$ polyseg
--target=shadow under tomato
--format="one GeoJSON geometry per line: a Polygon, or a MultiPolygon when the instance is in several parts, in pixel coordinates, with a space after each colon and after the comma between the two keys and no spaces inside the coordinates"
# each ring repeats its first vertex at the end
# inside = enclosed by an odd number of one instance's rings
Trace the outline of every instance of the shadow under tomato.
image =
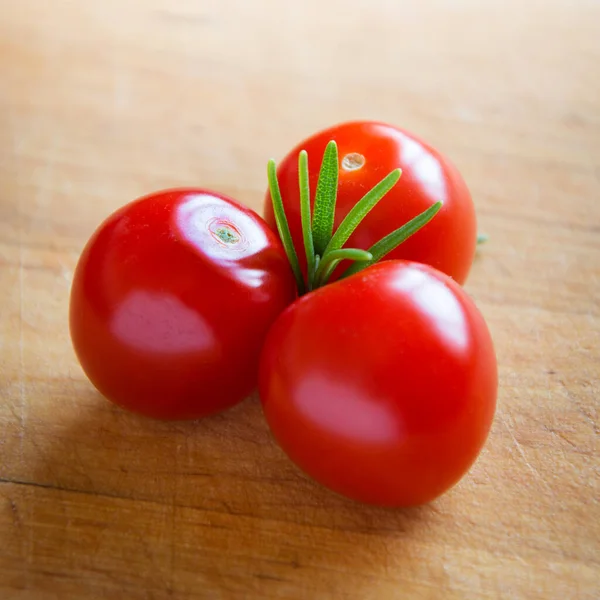
{"type": "MultiPolygon", "coordinates": [[[[249,573],[256,585],[255,593],[265,594],[283,581],[292,583],[306,577],[309,571],[335,567],[338,562],[346,569],[364,569],[366,559],[372,577],[387,574],[391,544],[396,565],[408,556],[407,546],[437,511],[430,507],[396,510],[365,506],[335,495],[302,474],[275,444],[264,420],[258,399],[254,396],[227,412],[194,422],[161,422],[130,414],[107,402],[89,386],[75,400],[81,407],[69,423],[62,423],[39,449],[34,481],[66,492],[59,496],[61,503],[71,490],[83,501],[105,504],[129,521],[132,532],[144,530],[146,521],[163,520],[160,529],[150,530],[148,543],[170,560],[169,572],[177,571],[180,591],[186,589],[186,574],[206,577],[208,589],[222,590],[231,585],[230,571],[249,573]]],[[[117,514],[102,526],[113,528],[117,514]]]]}

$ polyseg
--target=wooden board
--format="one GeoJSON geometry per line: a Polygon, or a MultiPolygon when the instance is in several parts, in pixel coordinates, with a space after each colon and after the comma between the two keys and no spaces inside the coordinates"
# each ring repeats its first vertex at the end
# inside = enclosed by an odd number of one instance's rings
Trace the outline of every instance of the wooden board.
{"type": "Polygon", "coordinates": [[[314,599],[477,598],[588,599],[600,597],[599,347],[600,330],[600,4],[593,0],[462,0],[458,1],[344,0],[213,0],[2,0],[0,12],[0,599],[75,599],[258,598],[314,599]],[[429,506],[398,512],[361,506],[332,495],[301,475],[272,441],[255,397],[223,415],[193,423],[168,424],[136,418],[113,407],[94,391],[75,360],[66,327],[69,285],[79,252],[96,225],[117,206],[154,189],[195,183],[228,193],[259,210],[266,183],[265,159],[282,156],[292,144],[325,125],[352,118],[378,118],[416,131],[451,157],[465,175],[476,200],[481,228],[492,237],[473,268],[467,287],[483,311],[495,338],[500,368],[499,408],[488,445],[467,478],[450,493],[429,506]]]}

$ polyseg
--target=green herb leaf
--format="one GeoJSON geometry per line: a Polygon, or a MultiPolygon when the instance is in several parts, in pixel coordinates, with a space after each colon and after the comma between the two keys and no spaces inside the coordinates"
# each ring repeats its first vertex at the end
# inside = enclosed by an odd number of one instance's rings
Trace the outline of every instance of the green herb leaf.
{"type": "Polygon", "coordinates": [[[372,259],[366,263],[356,263],[350,266],[341,276],[346,277],[355,273],[375,263],[396,248],[430,221],[442,207],[442,202],[437,202],[416,217],[383,238],[368,250],[372,255],[372,259]]]}
{"type": "Polygon", "coordinates": [[[365,261],[372,261],[373,257],[371,253],[362,249],[346,248],[342,248],[328,253],[323,261],[321,261],[315,275],[315,285],[318,286],[324,285],[329,279],[337,266],[342,260],[365,261]]]}
{"type": "Polygon", "coordinates": [[[309,292],[313,287],[313,282],[315,271],[315,255],[311,225],[310,189],[309,184],[308,157],[306,150],[302,150],[299,155],[298,162],[299,182],[300,204],[301,218],[303,238],[307,261],[307,285],[309,292]]]}
{"type": "Polygon", "coordinates": [[[323,156],[316,191],[312,227],[312,233],[315,252],[322,255],[332,236],[339,174],[337,143],[333,140],[328,143],[323,156]]]}
{"type": "Polygon", "coordinates": [[[480,245],[487,242],[489,238],[489,237],[487,234],[483,233],[478,233],[477,238],[477,242],[476,240],[477,245],[480,245]]]}
{"type": "Polygon", "coordinates": [[[323,257],[328,253],[341,248],[349,238],[364,218],[372,209],[398,181],[401,175],[401,169],[396,169],[387,176],[375,186],[360,200],[356,204],[347,215],[333,235],[326,248],[323,257]]]}
{"type": "Polygon", "coordinates": [[[299,295],[304,294],[305,286],[298,259],[290,231],[284,208],[277,177],[275,160],[271,159],[268,163],[267,171],[269,186],[277,228],[297,283],[298,291],[299,295]]]}

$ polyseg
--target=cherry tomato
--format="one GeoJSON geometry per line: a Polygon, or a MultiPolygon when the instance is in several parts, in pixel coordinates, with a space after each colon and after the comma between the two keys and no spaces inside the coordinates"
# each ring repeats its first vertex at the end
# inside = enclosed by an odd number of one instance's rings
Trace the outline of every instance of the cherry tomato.
{"type": "MultiPolygon", "coordinates": [[[[404,259],[428,264],[451,276],[461,285],[465,282],[475,254],[477,233],[475,211],[469,191],[459,172],[443,155],[418,137],[399,128],[378,122],[360,121],[341,124],[322,131],[300,143],[279,164],[277,172],[286,213],[293,239],[301,261],[302,269],[306,271],[301,226],[298,181],[298,154],[304,148],[308,153],[311,200],[313,204],[321,161],[327,142],[336,140],[339,151],[339,184],[335,215],[334,229],[338,227],[342,220],[361,197],[394,169],[402,168],[402,177],[393,189],[384,197],[359,226],[345,245],[366,250],[385,236],[403,225],[438,201],[443,201],[443,207],[431,222],[388,255],[388,259],[404,259]]],[[[267,191],[264,214],[266,220],[275,231],[275,224],[270,195],[267,191]]],[[[345,262],[343,268],[336,270],[332,279],[336,279],[350,263],[345,262]]]]}
{"type": "Polygon", "coordinates": [[[253,211],[222,195],[201,189],[181,189],[155,193],[124,206],[101,224],[84,249],[75,272],[70,301],[70,331],[76,353],[86,374],[102,394],[124,408],[153,417],[168,419],[192,419],[222,410],[242,400],[255,388],[261,347],[269,327],[278,315],[296,297],[295,282],[284,251],[277,237],[253,211]]]}
{"type": "Polygon", "coordinates": [[[497,370],[494,348],[485,321],[467,294],[453,279],[426,265],[403,261],[386,261],[301,297],[283,312],[270,330],[261,357],[259,390],[264,412],[273,434],[285,452],[306,473],[325,486],[354,500],[388,506],[415,505],[431,501],[454,485],[469,469],[485,442],[494,416],[497,387],[497,370]]]}

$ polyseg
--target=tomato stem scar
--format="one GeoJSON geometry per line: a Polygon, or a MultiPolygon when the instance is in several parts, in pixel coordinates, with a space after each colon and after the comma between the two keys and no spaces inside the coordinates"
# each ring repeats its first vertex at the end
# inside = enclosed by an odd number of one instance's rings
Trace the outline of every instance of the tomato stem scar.
{"type": "Polygon", "coordinates": [[[341,165],[344,170],[349,171],[353,171],[358,170],[364,166],[365,162],[365,158],[362,154],[358,153],[349,153],[343,157],[341,165]]]}
{"type": "Polygon", "coordinates": [[[232,229],[222,226],[215,230],[216,236],[222,241],[227,244],[235,244],[239,242],[239,237],[232,229]]]}

